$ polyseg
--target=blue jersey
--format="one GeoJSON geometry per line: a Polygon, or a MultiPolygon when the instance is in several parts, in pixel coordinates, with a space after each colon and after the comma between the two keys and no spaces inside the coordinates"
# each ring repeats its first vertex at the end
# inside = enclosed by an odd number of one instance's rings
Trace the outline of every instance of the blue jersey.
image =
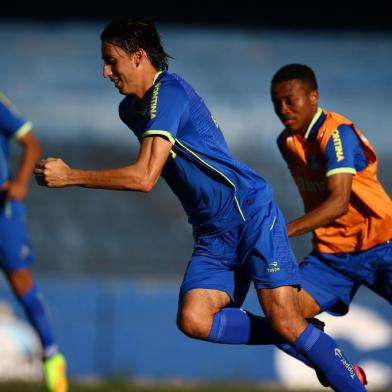
{"type": "MultiPolygon", "coordinates": [[[[6,201],[6,192],[0,192],[0,269],[7,271],[15,271],[23,268],[27,268],[34,259],[27,233],[25,223],[24,207],[22,202],[18,200],[14,200],[6,201]]],[[[9,165],[9,142],[13,139],[18,139],[24,135],[32,129],[31,123],[22,118],[6,97],[0,94],[0,187],[9,180],[11,176],[9,165]]]]}
{"type": "Polygon", "coordinates": [[[4,95],[0,94],[0,186],[10,179],[9,158],[9,141],[13,138],[19,138],[31,130],[32,124],[20,116],[10,102],[4,95]]]}
{"type": "Polygon", "coordinates": [[[246,194],[253,189],[258,189],[265,204],[271,200],[272,192],[267,182],[247,166],[232,157],[219,127],[201,98],[189,84],[177,75],[168,72],[158,73],[151,89],[148,103],[144,109],[139,107],[135,97],[128,96],[120,104],[119,111],[120,117],[135,134],[140,141],[147,136],[161,136],[167,138],[172,144],[171,156],[165,165],[162,175],[181,202],[192,225],[197,229],[206,225],[219,229],[220,222],[234,223],[233,213],[242,220],[247,220],[243,208],[246,203],[246,194]]]}

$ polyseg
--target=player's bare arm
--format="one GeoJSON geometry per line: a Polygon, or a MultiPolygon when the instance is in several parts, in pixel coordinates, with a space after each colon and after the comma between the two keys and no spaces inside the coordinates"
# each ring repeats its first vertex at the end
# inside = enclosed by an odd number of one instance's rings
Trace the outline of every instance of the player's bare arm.
{"type": "Polygon", "coordinates": [[[6,183],[4,187],[7,191],[7,198],[10,200],[23,200],[27,195],[29,181],[31,177],[35,166],[41,154],[41,148],[34,134],[31,131],[18,139],[18,142],[22,145],[23,151],[17,172],[14,178],[6,183]]]}
{"type": "Polygon", "coordinates": [[[287,224],[288,235],[292,237],[304,234],[323,226],[329,224],[337,218],[345,214],[348,210],[349,203],[351,192],[353,174],[349,173],[340,173],[328,177],[327,184],[329,195],[327,199],[315,209],[292,221],[287,224]]]}
{"type": "Polygon", "coordinates": [[[41,185],[54,188],[70,186],[79,186],[89,188],[96,188],[148,192],[153,189],[160,176],[169,154],[172,145],[167,139],[157,136],[144,138],[141,144],[137,160],[133,164],[124,167],[106,170],[88,170],[72,169],[62,160],[58,158],[48,158],[39,162],[35,170],[37,182],[41,185]]]}

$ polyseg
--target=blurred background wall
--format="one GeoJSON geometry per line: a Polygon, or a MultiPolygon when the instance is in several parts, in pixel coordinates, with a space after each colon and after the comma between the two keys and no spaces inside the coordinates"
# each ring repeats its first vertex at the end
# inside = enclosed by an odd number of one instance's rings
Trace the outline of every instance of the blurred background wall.
{"type": "MultiPolygon", "coordinates": [[[[392,191],[390,143],[392,90],[392,32],[381,2],[370,9],[342,7],[337,12],[332,2],[328,9],[296,8],[283,2],[280,7],[269,5],[258,11],[254,2],[245,1],[240,8],[214,1],[207,9],[191,4],[186,11],[168,2],[148,8],[134,4],[118,12],[96,7],[59,7],[55,10],[9,8],[0,19],[1,56],[0,65],[0,89],[34,125],[34,129],[44,148],[44,156],[60,156],[73,167],[97,169],[125,165],[134,159],[138,145],[132,134],[119,120],[117,110],[121,97],[108,81],[103,79],[99,34],[109,19],[124,14],[141,14],[154,19],[161,33],[164,46],[173,57],[169,68],[190,82],[204,99],[218,121],[235,156],[250,165],[272,184],[276,197],[288,220],[302,213],[302,204],[274,141],[282,128],[272,109],[269,94],[270,79],[277,69],[287,63],[298,62],[310,65],[318,76],[321,105],[330,111],[338,111],[355,121],[377,150],[380,158],[379,176],[390,195],[392,191]]],[[[150,195],[72,188],[48,191],[33,184],[27,204],[30,235],[37,257],[34,270],[52,316],[56,334],[68,359],[72,377],[127,375],[131,377],[205,379],[240,379],[298,384],[303,379],[310,386],[315,375],[298,372],[298,364],[285,358],[272,347],[227,347],[192,341],[182,336],[175,328],[177,291],[192,249],[192,234],[181,207],[164,182],[160,182],[150,195]]],[[[366,364],[372,378],[382,386],[392,384],[392,312],[387,303],[365,290],[360,290],[350,314],[343,318],[326,317],[329,332],[333,332],[355,361],[366,364]],[[357,334],[360,325],[367,333],[357,334]]],[[[299,261],[310,251],[310,237],[305,236],[291,241],[299,261]]],[[[5,284],[0,281],[0,300],[9,302],[18,318],[22,317],[5,284]]],[[[253,292],[246,305],[258,311],[253,292]]],[[[19,152],[16,145],[13,152],[17,158],[19,152]]]]}

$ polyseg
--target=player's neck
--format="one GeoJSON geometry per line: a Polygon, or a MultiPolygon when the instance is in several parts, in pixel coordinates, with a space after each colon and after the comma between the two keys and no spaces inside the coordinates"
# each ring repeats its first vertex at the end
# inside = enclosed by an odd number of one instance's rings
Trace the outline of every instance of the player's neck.
{"type": "Polygon", "coordinates": [[[148,99],[149,93],[151,89],[154,84],[156,75],[158,74],[158,72],[154,67],[150,66],[151,67],[146,67],[146,69],[143,74],[143,78],[140,84],[139,92],[136,95],[136,99],[142,104],[148,99]]]}

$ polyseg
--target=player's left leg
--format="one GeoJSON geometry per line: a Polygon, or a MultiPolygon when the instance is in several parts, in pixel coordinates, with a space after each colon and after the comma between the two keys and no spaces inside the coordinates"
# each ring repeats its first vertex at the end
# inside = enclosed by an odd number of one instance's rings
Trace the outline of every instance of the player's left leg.
{"type": "Polygon", "coordinates": [[[16,297],[22,306],[30,322],[36,331],[41,341],[43,349],[43,358],[50,358],[58,349],[54,339],[53,333],[42,302],[37,289],[34,285],[30,269],[24,268],[14,271],[5,272],[7,279],[16,297]]]}
{"type": "Polygon", "coordinates": [[[194,255],[189,264],[181,287],[177,323],[180,330],[190,337],[201,339],[216,343],[233,344],[261,344],[283,343],[282,338],[273,332],[270,326],[264,317],[258,316],[244,310],[239,307],[243,302],[248,290],[250,282],[250,277],[245,270],[231,271],[224,268],[220,269],[205,256],[194,255]]]}
{"type": "MultiPolygon", "coordinates": [[[[200,235],[195,238],[194,252],[189,263],[181,286],[179,308],[177,322],[179,329],[189,336],[217,343],[234,344],[254,344],[258,345],[284,343],[283,339],[273,331],[265,318],[255,315],[240,308],[248,291],[252,277],[248,270],[246,260],[252,261],[262,268],[267,267],[261,264],[257,253],[254,258],[248,255],[259,238],[264,238],[262,223],[270,217],[270,212],[274,210],[273,203],[264,210],[254,205],[254,211],[247,211],[247,216],[255,216],[242,224],[231,228],[224,232],[214,236],[208,235],[200,235]]],[[[296,276],[294,281],[299,281],[296,276]]]]}
{"type": "Polygon", "coordinates": [[[223,291],[205,288],[193,288],[182,295],[177,317],[177,324],[179,329],[188,336],[197,339],[207,340],[212,326],[213,319],[215,314],[219,313],[221,309],[227,306],[230,302],[230,297],[223,291]]]}
{"type": "MultiPolygon", "coordinates": [[[[269,323],[265,317],[255,315],[238,307],[238,303],[242,303],[244,295],[237,296],[229,286],[224,287],[221,279],[220,286],[216,284],[216,289],[206,288],[202,286],[212,286],[212,276],[209,275],[209,284],[204,283],[200,284],[201,288],[190,288],[186,291],[182,290],[177,317],[177,325],[180,330],[188,336],[194,338],[209,341],[214,343],[235,344],[262,345],[282,343],[285,343],[281,336],[274,332],[269,323]]],[[[248,286],[247,277],[244,277],[243,286],[248,286]]],[[[240,287],[237,284],[236,289],[240,287]]]]}
{"type": "Polygon", "coordinates": [[[6,276],[15,295],[24,309],[27,317],[39,336],[43,349],[43,362],[45,379],[48,390],[52,392],[63,392],[67,391],[66,363],[64,357],[58,350],[46,312],[38,291],[34,284],[31,272],[28,268],[23,268],[15,271],[10,271],[6,272],[6,276]]]}
{"type": "Polygon", "coordinates": [[[35,260],[29,241],[25,224],[23,204],[19,201],[13,201],[9,203],[9,213],[0,215],[0,252],[1,256],[0,263],[0,267],[4,272],[9,283],[16,297],[22,306],[31,324],[36,331],[42,344],[43,354],[44,375],[48,390],[54,392],[65,392],[67,389],[67,381],[65,373],[65,360],[59,352],[53,336],[52,330],[43,304],[38,291],[34,284],[30,268],[31,263],[35,260]]]}

